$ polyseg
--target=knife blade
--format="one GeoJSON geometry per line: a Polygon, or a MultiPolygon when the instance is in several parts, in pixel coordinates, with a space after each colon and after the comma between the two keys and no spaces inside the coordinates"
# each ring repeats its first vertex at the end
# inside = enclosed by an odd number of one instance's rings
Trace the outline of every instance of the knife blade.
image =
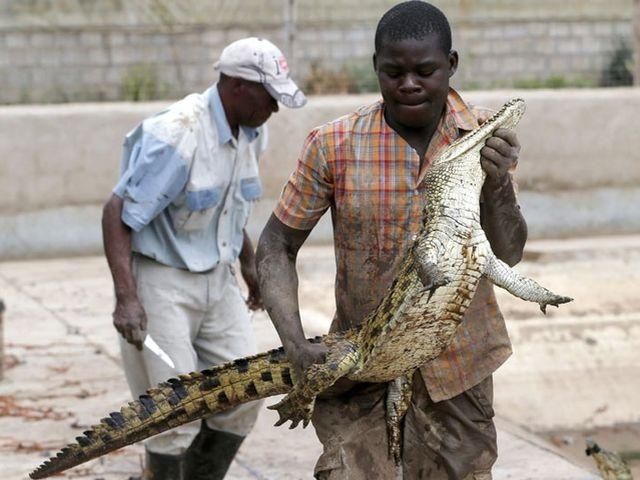
{"type": "Polygon", "coordinates": [[[157,356],[167,365],[173,369],[176,367],[173,362],[169,356],[153,339],[151,335],[147,334],[143,343],[144,347],[148,348],[152,352],[157,356]]]}

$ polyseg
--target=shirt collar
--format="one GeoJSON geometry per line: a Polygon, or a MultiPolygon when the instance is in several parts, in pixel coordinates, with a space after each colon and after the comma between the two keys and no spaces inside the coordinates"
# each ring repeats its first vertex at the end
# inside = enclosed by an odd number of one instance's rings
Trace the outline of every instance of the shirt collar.
{"type": "Polygon", "coordinates": [[[451,143],[466,133],[473,130],[479,126],[478,121],[471,107],[467,105],[458,93],[451,87],[446,102],[444,112],[438,124],[427,153],[431,155],[435,154],[431,147],[443,148],[451,143]]]}
{"type": "MultiPolygon", "coordinates": [[[[213,126],[214,125],[217,130],[218,134],[219,144],[225,144],[234,140],[231,129],[226,116],[218,90],[216,83],[209,91],[209,104],[213,126]]],[[[256,128],[247,127],[241,125],[240,127],[247,137],[250,142],[256,139],[259,134],[259,130],[256,128]]]]}
{"type": "Polygon", "coordinates": [[[446,104],[446,112],[445,117],[448,117],[453,123],[450,125],[460,130],[465,131],[471,131],[479,127],[478,121],[471,108],[468,106],[455,89],[450,88],[446,104]]]}

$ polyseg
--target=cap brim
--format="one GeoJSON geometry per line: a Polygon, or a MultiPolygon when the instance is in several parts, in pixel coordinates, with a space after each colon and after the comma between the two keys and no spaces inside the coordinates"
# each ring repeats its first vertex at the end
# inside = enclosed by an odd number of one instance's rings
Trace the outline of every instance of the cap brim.
{"type": "Polygon", "coordinates": [[[287,79],[287,82],[277,83],[265,83],[264,86],[271,95],[274,98],[283,105],[289,108],[300,108],[306,104],[307,100],[305,95],[291,79],[287,79]]]}

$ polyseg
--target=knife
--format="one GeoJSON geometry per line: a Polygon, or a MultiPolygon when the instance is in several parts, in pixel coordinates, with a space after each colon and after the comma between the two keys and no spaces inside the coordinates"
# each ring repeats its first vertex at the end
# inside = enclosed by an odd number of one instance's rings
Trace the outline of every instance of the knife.
{"type": "Polygon", "coordinates": [[[148,333],[143,343],[144,347],[146,347],[152,352],[156,355],[167,365],[173,369],[176,367],[173,362],[169,356],[153,339],[148,333]]]}

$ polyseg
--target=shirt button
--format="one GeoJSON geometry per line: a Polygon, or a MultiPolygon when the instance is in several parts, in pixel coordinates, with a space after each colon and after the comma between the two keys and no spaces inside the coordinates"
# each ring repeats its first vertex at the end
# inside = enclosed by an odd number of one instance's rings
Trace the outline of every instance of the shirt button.
{"type": "Polygon", "coordinates": [[[223,240],[222,245],[224,247],[228,246],[227,245],[227,242],[224,242],[223,240]]]}
{"type": "Polygon", "coordinates": [[[227,215],[228,210],[227,212],[226,208],[223,212],[224,215],[227,215]]]}

